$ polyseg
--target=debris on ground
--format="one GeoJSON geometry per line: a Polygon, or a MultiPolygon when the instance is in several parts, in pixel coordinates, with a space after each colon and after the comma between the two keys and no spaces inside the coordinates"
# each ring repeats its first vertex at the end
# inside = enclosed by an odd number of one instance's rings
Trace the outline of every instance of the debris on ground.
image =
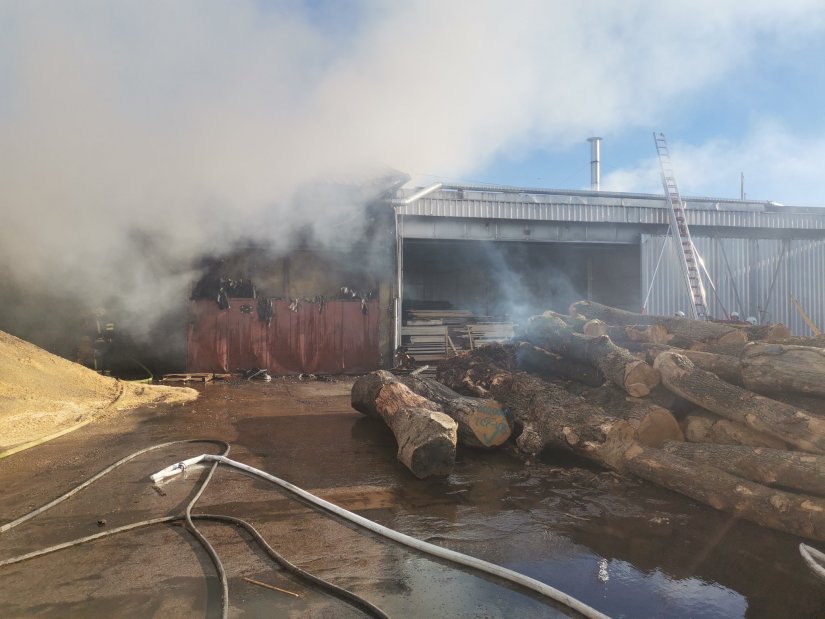
{"type": "Polygon", "coordinates": [[[163,375],[160,382],[201,382],[205,383],[217,380],[225,380],[231,378],[231,374],[209,373],[171,373],[163,375]]]}

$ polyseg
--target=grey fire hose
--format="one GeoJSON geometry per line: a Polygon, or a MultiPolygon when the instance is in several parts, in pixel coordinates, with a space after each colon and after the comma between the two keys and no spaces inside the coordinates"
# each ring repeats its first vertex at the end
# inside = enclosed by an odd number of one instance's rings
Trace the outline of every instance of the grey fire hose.
{"type": "MultiPolygon", "coordinates": [[[[222,562],[212,546],[194,525],[193,520],[206,520],[232,523],[245,529],[269,556],[289,572],[374,617],[389,619],[385,612],[360,596],[317,577],[291,563],[272,548],[252,525],[243,520],[229,516],[206,514],[191,514],[191,509],[200,497],[211,479],[218,463],[215,462],[194,497],[187,505],[184,516],[170,516],[141,521],[1,561],[0,567],[31,559],[85,543],[156,524],[177,522],[183,520],[214,563],[221,586],[221,614],[223,619],[227,619],[229,610],[228,582],[222,562]]],[[[0,533],[7,531],[48,510],[71,497],[120,466],[145,453],[171,446],[192,443],[211,443],[221,446],[225,455],[231,450],[227,442],[202,438],[164,443],[134,452],[109,466],[79,485],[48,503],[0,527],[0,533]]]]}
{"type": "MultiPolygon", "coordinates": [[[[561,604],[589,619],[607,619],[607,616],[578,600],[544,583],[509,569],[417,539],[381,525],[326,501],[292,484],[258,469],[227,458],[229,446],[221,441],[204,441],[225,445],[223,455],[205,454],[176,463],[151,476],[153,483],[180,474],[193,465],[204,462],[212,462],[208,476],[187,506],[185,515],[148,520],[31,553],[0,562],[0,567],[110,535],[153,524],[186,520],[187,527],[204,547],[215,564],[222,583],[222,607],[224,618],[228,613],[228,587],[225,574],[217,554],[193,524],[193,519],[220,520],[243,526],[279,564],[284,559],[269,547],[257,531],[243,520],[207,514],[193,515],[191,509],[200,497],[218,465],[223,464],[266,480],[301,498],[306,502],[336,516],[381,536],[424,553],[462,565],[516,584],[561,604]]],[[[0,528],[1,533],[29,519],[75,494],[118,466],[143,453],[177,443],[166,443],[137,452],[113,464],[71,491],[40,508],[0,528]]],[[[307,574],[309,580],[321,586],[329,586],[331,592],[375,616],[387,617],[381,610],[356,595],[307,574]]],[[[204,442],[200,441],[178,441],[183,442],[204,442]]]]}
{"type": "Polygon", "coordinates": [[[322,499],[286,481],[260,470],[220,455],[205,454],[172,465],[151,476],[154,482],[182,473],[189,467],[202,462],[210,462],[224,464],[256,476],[271,482],[303,499],[307,502],[381,536],[429,555],[438,557],[500,578],[521,586],[562,604],[586,617],[596,619],[608,619],[607,616],[578,600],[546,584],[522,574],[477,558],[444,548],[404,534],[369,520],[322,499]]]}

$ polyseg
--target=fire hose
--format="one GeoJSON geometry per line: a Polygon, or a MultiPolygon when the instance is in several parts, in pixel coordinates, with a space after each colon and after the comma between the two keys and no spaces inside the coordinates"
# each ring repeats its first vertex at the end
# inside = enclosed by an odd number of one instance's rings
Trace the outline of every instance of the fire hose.
{"type": "Polygon", "coordinates": [[[0,567],[41,556],[80,544],[155,524],[185,521],[187,528],[204,548],[215,566],[221,585],[222,617],[228,617],[228,583],[223,566],[215,550],[194,524],[195,519],[228,522],[244,528],[267,553],[274,560],[295,575],[324,589],[333,595],[375,617],[388,617],[383,611],[355,594],[314,576],[292,564],[270,547],[257,530],[244,520],[228,516],[209,514],[191,514],[192,509],[203,493],[217,468],[221,464],[267,480],[319,509],[397,543],[427,554],[488,574],[517,585],[563,605],[588,619],[607,619],[607,616],[578,600],[546,584],[525,575],[471,556],[444,548],[404,534],[369,520],[322,499],[288,482],[263,471],[228,458],[229,444],[218,440],[197,439],[160,444],[136,452],[116,462],[61,496],[23,516],[0,527],[0,534],[44,512],[81,491],[114,469],[147,452],[183,443],[211,443],[223,447],[222,454],[204,454],[178,462],[163,469],[150,477],[154,483],[182,473],[192,466],[205,462],[213,464],[182,516],[170,516],[146,520],[1,561],[0,567]]]}

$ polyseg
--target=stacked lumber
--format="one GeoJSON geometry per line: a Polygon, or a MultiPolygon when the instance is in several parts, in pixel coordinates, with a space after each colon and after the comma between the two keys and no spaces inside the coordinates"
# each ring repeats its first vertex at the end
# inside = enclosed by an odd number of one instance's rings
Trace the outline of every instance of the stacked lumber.
{"type": "Polygon", "coordinates": [[[400,330],[401,344],[407,354],[418,363],[424,363],[442,360],[453,354],[491,343],[508,341],[514,334],[514,327],[512,323],[485,316],[477,316],[472,311],[457,309],[445,309],[441,310],[409,310],[405,313],[406,321],[400,330]]]}
{"type": "Polygon", "coordinates": [[[446,358],[449,346],[447,327],[442,325],[413,325],[401,327],[402,344],[407,354],[417,362],[424,362],[440,360],[446,358]]]}
{"type": "MultiPolygon", "coordinates": [[[[639,315],[589,302],[573,303],[567,315],[550,312],[532,318],[509,343],[488,345],[449,358],[438,366],[437,382],[469,398],[462,423],[487,410],[494,401],[505,411],[512,450],[528,459],[547,449],[567,451],[620,473],[646,480],[757,524],[804,537],[825,541],[825,341],[789,339],[783,325],[760,325],[756,328],[677,317],[639,315]]],[[[420,387],[410,389],[430,403],[424,410],[439,410],[452,418],[446,402],[420,387]]],[[[400,446],[411,438],[396,434],[400,446]]],[[[362,401],[356,408],[365,412],[369,406],[362,401]]],[[[480,415],[473,423],[482,428],[480,415]]]]}

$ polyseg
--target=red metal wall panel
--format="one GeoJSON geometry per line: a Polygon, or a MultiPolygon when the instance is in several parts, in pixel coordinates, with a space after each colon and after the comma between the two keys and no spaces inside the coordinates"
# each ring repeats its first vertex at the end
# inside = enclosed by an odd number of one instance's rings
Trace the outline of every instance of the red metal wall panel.
{"type": "Polygon", "coordinates": [[[215,302],[206,300],[191,301],[188,339],[188,372],[227,372],[264,366],[273,374],[315,373],[326,374],[356,374],[374,370],[379,367],[379,306],[377,301],[341,300],[323,303],[301,303],[294,312],[287,301],[273,301],[273,316],[269,327],[258,316],[255,302],[249,299],[230,299],[230,309],[221,310],[215,302]],[[242,305],[252,305],[253,312],[241,312],[242,305]]]}

